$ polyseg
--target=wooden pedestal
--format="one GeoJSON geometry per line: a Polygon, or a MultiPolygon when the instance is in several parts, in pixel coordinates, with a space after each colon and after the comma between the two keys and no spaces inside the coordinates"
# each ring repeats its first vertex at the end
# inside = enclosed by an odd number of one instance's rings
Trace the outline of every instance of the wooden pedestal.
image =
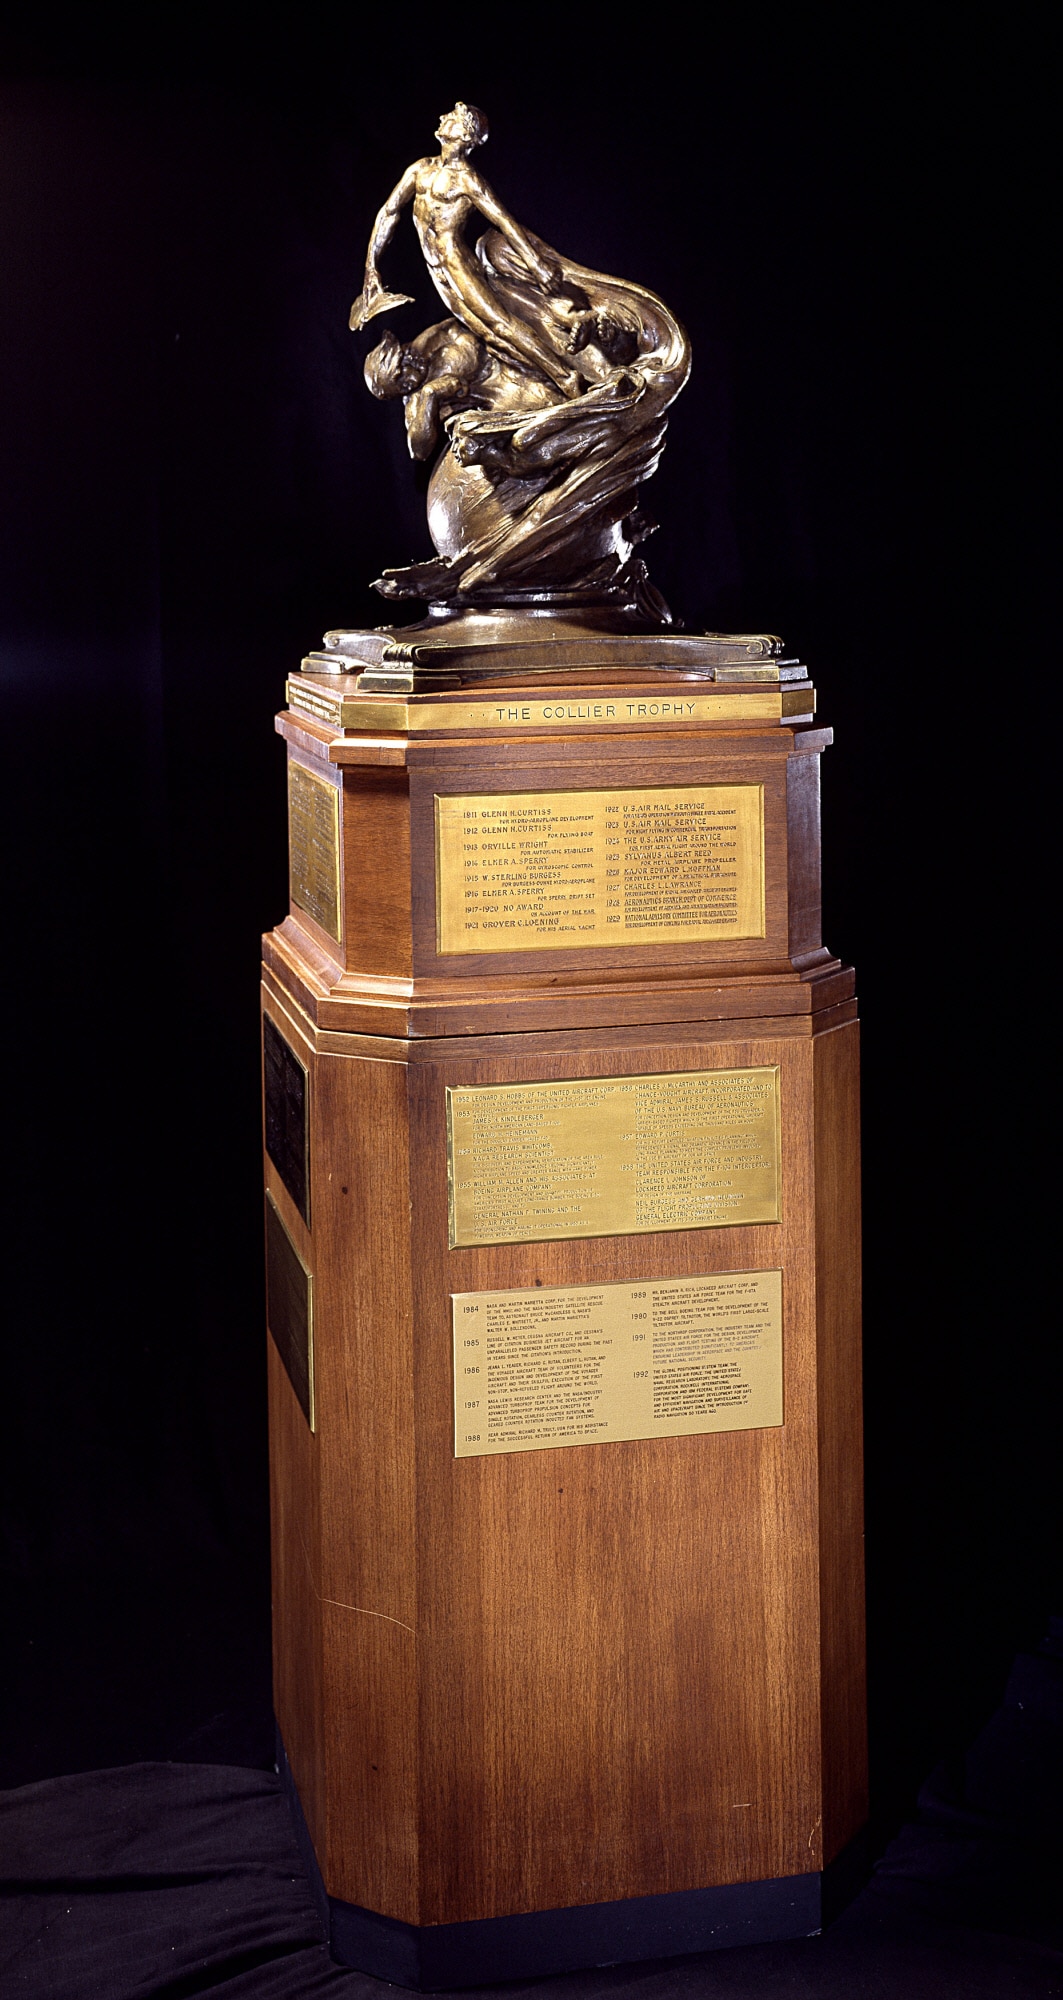
{"type": "MultiPolygon", "coordinates": [[[[830,738],[804,714],[765,713],[764,687],[721,691],[718,717],[598,727],[593,714],[548,725],[417,728],[419,697],[359,729],[354,689],[320,679],[279,721],[292,761],[335,790],[341,882],[334,916],[298,866],[297,892],[317,902],[319,921],[298,903],[265,945],[264,1003],[271,1049],[295,1079],[286,1134],[274,1118],[265,1162],[271,1222],[270,1377],[276,1709],[281,1736],[331,1909],[336,1951],[364,1969],[412,1986],[453,1986],[812,1931],[821,1925],[821,1877],[865,1819],[859,1348],[858,1032],[851,974],[821,948],[818,909],[818,753],[830,738]],[[761,1271],[782,1271],[784,1421],[764,1427],[455,1457],[451,1295],[761,1271]],[[449,1247],[446,1092],[460,1087],[775,1067],[780,1077],[780,1221],[449,1247]],[[435,798],[741,783],[764,786],[764,936],[740,940],[451,954],[438,951],[435,798]],[[304,1306],[312,1320],[312,1369],[296,1355],[304,1306]]],[[[565,700],[589,708],[617,690],[602,676],[565,700]]],[[[690,687],[658,675],[654,698],[690,687]]]]}

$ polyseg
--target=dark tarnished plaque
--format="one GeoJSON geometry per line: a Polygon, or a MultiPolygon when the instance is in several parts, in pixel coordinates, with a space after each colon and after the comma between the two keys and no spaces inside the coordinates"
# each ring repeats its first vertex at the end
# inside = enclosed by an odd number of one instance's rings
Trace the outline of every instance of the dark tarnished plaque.
{"type": "Polygon", "coordinates": [[[308,1080],[306,1068],[266,1014],[263,1035],[265,1129],[266,1150],[305,1221],[310,1225],[310,1206],[308,1080]]]}
{"type": "Polygon", "coordinates": [[[268,1192],[266,1206],[267,1319],[269,1329],[311,1430],[315,1429],[312,1309],[312,1276],[299,1255],[268,1192]]]}

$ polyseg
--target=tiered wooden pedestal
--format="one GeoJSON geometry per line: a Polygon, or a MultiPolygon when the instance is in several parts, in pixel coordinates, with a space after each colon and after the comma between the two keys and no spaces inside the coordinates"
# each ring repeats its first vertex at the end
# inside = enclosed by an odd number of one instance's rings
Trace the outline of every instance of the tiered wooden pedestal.
{"type": "Polygon", "coordinates": [[[859,1336],[858,1037],[852,975],[821,947],[817,765],[830,733],[814,726],[808,681],[715,686],[663,673],[383,700],[336,676],[295,676],[280,727],[293,769],[293,906],[264,946],[269,1121],[270,1367],[276,1706],[279,1729],[330,1907],[336,1954],[365,1970],[416,1988],[471,1984],[818,1930],[824,1875],[865,1819],[859,1336]],[[452,1295],[781,1271],[783,1421],[752,1427],[456,1457],[452,1295]],[[778,1067],[780,1220],[449,1246],[447,1088],[778,1067]],[[453,863],[437,856],[437,798],[762,786],[763,935],[614,946],[539,939],[528,949],[449,950],[436,899],[452,894],[453,863]]]}

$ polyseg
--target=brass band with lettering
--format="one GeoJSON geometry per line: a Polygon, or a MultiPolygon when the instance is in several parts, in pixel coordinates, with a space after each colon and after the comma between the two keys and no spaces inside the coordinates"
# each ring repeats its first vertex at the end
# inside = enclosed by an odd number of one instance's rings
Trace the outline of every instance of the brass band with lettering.
{"type": "Polygon", "coordinates": [[[776,1066],[735,1070],[710,1070],[510,1085],[446,1088],[450,1247],[467,1245],[632,1234],[779,1221],[780,1215],[779,1076],[776,1066]]]}
{"type": "MultiPolygon", "coordinates": [[[[421,696],[413,700],[347,696],[297,674],[287,682],[287,697],[293,710],[308,713],[338,729],[434,734],[484,730],[517,733],[588,731],[663,731],[743,722],[755,724],[814,714],[816,692],[806,680],[786,687],[712,688],[706,693],[650,693],[643,687],[577,695],[560,693],[551,697],[433,701],[421,696]]],[[[751,681],[762,675],[777,679],[777,668],[749,668],[751,681]]]]}
{"type": "Polygon", "coordinates": [[[436,796],[437,946],[440,954],[590,947],[763,937],[765,930],[763,786],[755,784],[436,796]]]}
{"type": "Polygon", "coordinates": [[[782,1280],[779,1269],[681,1278],[453,1295],[455,1454],[458,1458],[654,1437],[671,1437],[776,1426],[783,1422],[782,1280]]]}

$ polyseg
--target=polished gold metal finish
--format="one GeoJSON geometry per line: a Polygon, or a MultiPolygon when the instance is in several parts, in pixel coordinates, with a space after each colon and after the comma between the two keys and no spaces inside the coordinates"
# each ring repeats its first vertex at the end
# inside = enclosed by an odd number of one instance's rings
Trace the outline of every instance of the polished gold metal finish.
{"type": "Polygon", "coordinates": [[[380,398],[402,397],[410,455],[427,460],[444,443],[428,489],[428,518],[436,559],[386,571],[375,587],[389,598],[418,598],[453,607],[519,605],[589,616],[632,630],[670,623],[670,614],[633,551],[653,527],[637,509],[635,489],[656,471],[669,409],[690,374],[690,345],[678,321],[652,292],[573,263],[516,222],[469,160],[489,134],[485,114],[460,101],[436,129],[441,151],[409,167],[377,215],[368,251],[363,287],[349,318],[354,329],[409,299],[384,289],[377,263],[408,203],[432,282],[449,316],[405,343],[388,332],[365,362],[368,386],[380,398]],[[473,210],[491,225],[472,249],[462,233],[473,210]]]}
{"type": "Polygon", "coordinates": [[[580,1079],[576,1081],[447,1089],[450,1246],[619,1235],[779,1221],[780,1213],[778,1070],[774,1067],[580,1079]]]}
{"type": "Polygon", "coordinates": [[[340,884],[339,789],[289,759],[288,772],[290,884],[292,901],[311,915],[337,942],[340,937],[340,884]]]}
{"type": "Polygon", "coordinates": [[[644,1438],[670,1437],[778,1426],[783,1420],[782,1272],[768,1269],[663,1280],[452,1295],[456,1458],[644,1438]]]}
{"type": "Polygon", "coordinates": [[[759,784],[436,796],[437,948],[441,954],[591,948],[762,937],[765,931],[763,789],[759,784]]]}
{"type": "Polygon", "coordinates": [[[478,701],[380,700],[364,696],[335,694],[301,675],[290,677],[286,689],[289,706],[337,728],[358,732],[395,732],[403,734],[459,734],[484,730],[533,735],[578,731],[625,730],[633,733],[742,722],[754,723],[812,716],[815,711],[815,691],[807,680],[798,687],[723,689],[689,695],[681,686],[655,693],[645,686],[553,695],[549,700],[482,698],[478,701]]]}

